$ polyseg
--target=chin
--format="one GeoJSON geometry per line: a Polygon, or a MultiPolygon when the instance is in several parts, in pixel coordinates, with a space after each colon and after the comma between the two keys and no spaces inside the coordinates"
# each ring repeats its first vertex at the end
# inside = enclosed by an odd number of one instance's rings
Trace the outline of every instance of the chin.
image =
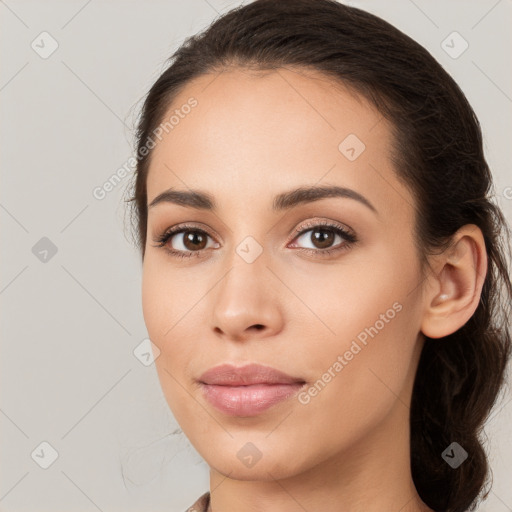
{"type": "Polygon", "coordinates": [[[245,455],[240,453],[240,459],[236,453],[233,457],[226,457],[226,451],[219,453],[208,453],[203,456],[209,467],[219,473],[232,479],[244,481],[273,481],[277,479],[285,479],[294,475],[301,471],[301,468],[290,465],[290,457],[285,453],[278,453],[273,449],[271,456],[265,456],[264,449],[260,459],[251,465],[248,461],[247,466],[243,461],[245,455]]]}

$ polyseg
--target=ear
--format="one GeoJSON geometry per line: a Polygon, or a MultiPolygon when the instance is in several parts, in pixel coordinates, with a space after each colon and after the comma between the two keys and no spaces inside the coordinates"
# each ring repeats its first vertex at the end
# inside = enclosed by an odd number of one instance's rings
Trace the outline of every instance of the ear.
{"type": "Polygon", "coordinates": [[[431,338],[440,338],[453,333],[465,324],[471,317],[477,308],[487,271],[487,254],[483,236],[479,226],[468,224],[459,229],[452,237],[452,244],[441,255],[435,255],[431,266],[433,273],[429,276],[425,296],[425,307],[421,327],[422,333],[431,338]]]}

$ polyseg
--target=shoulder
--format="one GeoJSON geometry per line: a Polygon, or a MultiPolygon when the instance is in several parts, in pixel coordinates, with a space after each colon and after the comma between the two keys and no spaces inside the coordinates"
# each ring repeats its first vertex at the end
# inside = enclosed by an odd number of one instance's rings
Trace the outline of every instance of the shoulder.
{"type": "Polygon", "coordinates": [[[188,508],[185,512],[207,512],[209,506],[210,498],[210,491],[206,492],[197,499],[195,503],[188,508]]]}

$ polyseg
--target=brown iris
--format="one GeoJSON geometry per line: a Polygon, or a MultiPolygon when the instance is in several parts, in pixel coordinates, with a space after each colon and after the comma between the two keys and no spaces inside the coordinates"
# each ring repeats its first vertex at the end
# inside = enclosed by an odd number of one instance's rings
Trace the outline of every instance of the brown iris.
{"type": "Polygon", "coordinates": [[[322,228],[318,228],[312,231],[311,239],[314,243],[314,245],[320,248],[326,248],[331,246],[334,241],[334,237],[335,235],[332,230],[322,228]]]}
{"type": "Polygon", "coordinates": [[[186,231],[184,233],[183,242],[186,248],[190,250],[202,250],[206,246],[207,240],[207,235],[198,231],[186,231]]]}

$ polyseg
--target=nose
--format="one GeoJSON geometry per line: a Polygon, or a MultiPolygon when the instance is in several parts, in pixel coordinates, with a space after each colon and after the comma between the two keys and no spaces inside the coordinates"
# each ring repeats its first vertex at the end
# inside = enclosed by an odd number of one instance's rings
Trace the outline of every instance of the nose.
{"type": "Polygon", "coordinates": [[[212,318],[212,327],[216,335],[232,341],[244,341],[255,338],[259,339],[276,335],[283,327],[283,313],[280,303],[277,286],[278,282],[272,272],[266,267],[265,260],[261,258],[250,264],[243,261],[235,263],[218,284],[214,293],[211,298],[212,318]]]}

